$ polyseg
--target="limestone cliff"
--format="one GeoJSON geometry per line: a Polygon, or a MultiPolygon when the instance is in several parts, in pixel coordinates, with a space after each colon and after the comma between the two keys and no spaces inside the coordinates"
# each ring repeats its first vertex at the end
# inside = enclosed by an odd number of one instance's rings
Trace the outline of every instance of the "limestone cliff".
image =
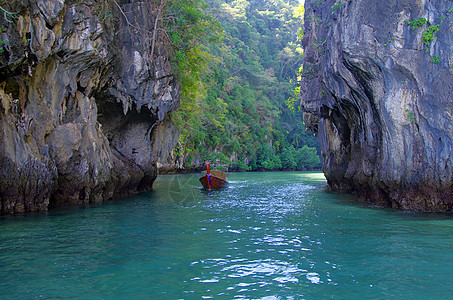
{"type": "Polygon", "coordinates": [[[396,0],[306,0],[303,80],[301,88],[305,123],[318,134],[323,150],[324,170],[330,186],[335,190],[356,191],[360,199],[379,205],[413,210],[432,211],[451,211],[453,206],[453,2],[445,0],[428,1],[396,0]]]}
{"type": "Polygon", "coordinates": [[[8,12],[0,15],[1,32],[0,67],[0,187],[1,213],[45,210],[53,206],[81,204],[103,201],[126,194],[150,189],[156,176],[158,154],[174,146],[160,142],[172,128],[169,124],[168,113],[179,105],[179,86],[172,73],[167,46],[164,39],[156,38],[153,54],[151,48],[155,10],[150,2],[121,1],[13,0],[1,6],[8,12]]]}

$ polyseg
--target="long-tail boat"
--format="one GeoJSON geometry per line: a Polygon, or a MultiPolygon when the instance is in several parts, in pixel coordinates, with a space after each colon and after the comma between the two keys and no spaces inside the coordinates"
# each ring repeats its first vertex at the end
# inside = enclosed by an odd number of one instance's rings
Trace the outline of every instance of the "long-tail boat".
{"type": "Polygon", "coordinates": [[[211,171],[210,168],[210,164],[206,162],[206,171],[203,172],[204,176],[203,176],[199,179],[205,189],[215,189],[227,187],[228,183],[225,172],[216,170],[211,171]]]}

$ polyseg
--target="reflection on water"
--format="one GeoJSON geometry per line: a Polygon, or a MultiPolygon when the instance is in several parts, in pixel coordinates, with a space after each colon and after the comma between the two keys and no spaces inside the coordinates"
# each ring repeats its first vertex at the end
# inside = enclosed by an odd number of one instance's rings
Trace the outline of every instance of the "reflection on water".
{"type": "Polygon", "coordinates": [[[0,219],[0,291],[3,298],[83,298],[89,295],[94,298],[183,299],[245,299],[404,298],[449,297],[453,291],[450,282],[453,264],[453,222],[450,215],[415,214],[376,208],[356,203],[353,196],[327,192],[323,175],[316,172],[281,172],[277,173],[229,173],[230,184],[227,188],[210,192],[199,187],[198,175],[176,175],[159,177],[152,192],[84,209],[59,210],[27,217],[9,216],[0,219]]]}

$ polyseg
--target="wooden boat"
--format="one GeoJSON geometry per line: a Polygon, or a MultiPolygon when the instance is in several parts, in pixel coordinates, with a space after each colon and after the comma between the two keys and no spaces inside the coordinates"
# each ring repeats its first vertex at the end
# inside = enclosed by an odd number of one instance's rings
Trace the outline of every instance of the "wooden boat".
{"type": "Polygon", "coordinates": [[[206,162],[206,166],[207,170],[202,173],[206,174],[199,179],[205,189],[215,189],[227,187],[228,183],[225,172],[215,170],[211,171],[210,170],[210,164],[206,162]]]}

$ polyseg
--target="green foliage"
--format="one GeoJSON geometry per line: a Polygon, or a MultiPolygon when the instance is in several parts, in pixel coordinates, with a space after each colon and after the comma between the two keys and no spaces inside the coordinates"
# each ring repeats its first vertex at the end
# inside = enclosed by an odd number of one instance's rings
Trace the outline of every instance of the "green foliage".
{"type": "Polygon", "coordinates": [[[334,14],[337,10],[341,8],[345,2],[345,0],[341,0],[340,2],[335,3],[332,7],[332,14],[334,14]]]}
{"type": "Polygon", "coordinates": [[[219,22],[213,18],[210,14],[206,12],[208,6],[203,0],[188,0],[178,1],[174,0],[167,5],[169,18],[165,25],[165,28],[173,44],[177,51],[176,58],[180,61],[187,59],[185,54],[190,53],[193,48],[200,48],[201,45],[207,45],[221,41],[223,33],[219,22]]]}
{"type": "Polygon", "coordinates": [[[301,5],[294,7],[293,12],[293,17],[297,19],[300,18],[298,19],[302,19],[304,18],[305,10],[304,6],[301,3],[301,5]]]}
{"type": "Polygon", "coordinates": [[[243,161],[246,160],[242,157],[241,157],[239,158],[238,158],[237,162],[232,164],[232,169],[239,170],[249,171],[253,169],[243,161]]]}
{"type": "Polygon", "coordinates": [[[412,28],[412,29],[416,29],[423,26],[429,21],[424,18],[419,18],[412,21],[405,20],[405,23],[413,27],[412,28]]]}
{"type": "Polygon", "coordinates": [[[310,147],[306,145],[304,145],[301,149],[297,150],[299,155],[297,159],[298,165],[298,169],[303,169],[305,168],[310,169],[317,168],[321,167],[321,162],[320,158],[317,154],[316,148],[310,147]]]}
{"type": "Polygon", "coordinates": [[[229,164],[231,163],[229,159],[222,153],[208,153],[201,157],[205,161],[209,161],[215,164],[229,164]]]}
{"type": "Polygon", "coordinates": [[[280,157],[273,152],[270,152],[270,154],[262,164],[262,167],[267,170],[274,170],[281,169],[282,167],[282,163],[280,157]]]}
{"type": "MultiPolygon", "coordinates": [[[[436,24],[438,25],[432,25],[428,26],[426,30],[424,31],[422,35],[423,42],[428,48],[432,40],[436,39],[436,34],[439,30],[440,24],[436,24]]],[[[412,29],[416,29],[430,23],[424,18],[419,18],[409,22],[406,19],[405,23],[413,27],[412,28],[412,29]]],[[[427,47],[426,52],[430,51],[427,47]]]]}
{"type": "MultiPolygon", "coordinates": [[[[300,6],[296,6],[293,11],[293,18],[303,20],[305,12],[305,9],[303,5],[298,5],[300,6]]],[[[301,26],[297,31],[297,39],[299,42],[303,40],[302,39],[304,34],[304,32],[301,26]]]]}
{"type": "Polygon", "coordinates": [[[432,58],[431,62],[434,63],[439,64],[440,62],[439,57],[440,56],[436,55],[432,58]]]}
{"type": "Polygon", "coordinates": [[[410,122],[414,122],[415,121],[414,114],[408,109],[406,109],[407,115],[407,117],[410,122]]]}
{"type": "MultiPolygon", "coordinates": [[[[209,128],[202,128],[202,120],[198,117],[205,110],[201,101],[207,96],[207,84],[203,81],[208,65],[212,59],[212,55],[208,52],[206,47],[212,43],[218,43],[222,40],[223,34],[219,22],[206,12],[207,7],[206,3],[200,0],[185,0],[187,1],[177,2],[171,9],[172,21],[166,25],[166,29],[174,46],[173,64],[174,68],[179,71],[178,76],[181,83],[181,99],[180,108],[172,114],[173,121],[180,131],[180,141],[183,146],[182,154],[188,154],[192,152],[195,146],[205,140],[209,128]],[[194,132],[193,128],[199,129],[194,132]]],[[[208,115],[213,127],[218,126],[221,114],[215,117],[208,115]]],[[[217,103],[219,107],[219,114],[222,110],[222,103],[217,103]]]]}
{"type": "MultiPolygon", "coordinates": [[[[422,35],[424,44],[428,46],[430,45],[430,42],[436,38],[435,35],[439,29],[440,24],[439,26],[439,24],[434,26],[429,26],[423,33],[422,35]]],[[[428,52],[428,49],[427,50],[428,52]]]]}
{"type": "Polygon", "coordinates": [[[297,157],[298,159],[298,153],[294,146],[290,145],[289,147],[283,149],[281,153],[281,157],[282,167],[285,169],[296,169],[298,164],[297,157]]]}
{"type": "Polygon", "coordinates": [[[286,106],[292,111],[294,112],[295,111],[295,107],[298,107],[299,112],[300,110],[300,105],[296,105],[300,103],[300,86],[298,86],[293,89],[293,92],[290,98],[288,98],[285,102],[286,106]]]}

